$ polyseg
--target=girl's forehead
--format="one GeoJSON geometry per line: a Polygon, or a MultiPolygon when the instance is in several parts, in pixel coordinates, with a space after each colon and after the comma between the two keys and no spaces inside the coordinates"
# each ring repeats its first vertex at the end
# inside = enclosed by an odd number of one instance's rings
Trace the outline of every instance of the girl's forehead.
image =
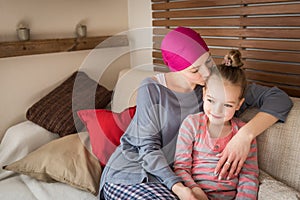
{"type": "Polygon", "coordinates": [[[206,85],[207,89],[211,92],[223,92],[225,87],[226,84],[227,86],[227,83],[220,78],[218,78],[213,75],[214,76],[210,76],[206,83],[206,85]]]}
{"type": "Polygon", "coordinates": [[[208,80],[206,84],[207,92],[211,97],[222,100],[233,100],[238,99],[241,89],[240,91],[240,86],[234,85],[232,84],[228,81],[224,80],[221,78],[217,77],[214,75],[212,75],[208,80]]]}

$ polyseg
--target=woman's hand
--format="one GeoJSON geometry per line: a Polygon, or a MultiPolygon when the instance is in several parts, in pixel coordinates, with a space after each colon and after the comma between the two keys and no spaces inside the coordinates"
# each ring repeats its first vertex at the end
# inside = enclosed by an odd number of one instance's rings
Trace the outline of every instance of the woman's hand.
{"type": "Polygon", "coordinates": [[[278,119],[270,114],[263,112],[258,112],[248,123],[241,128],[238,132],[230,141],[226,146],[222,153],[219,155],[220,159],[215,169],[215,174],[219,173],[219,179],[227,178],[228,179],[232,178],[234,175],[237,176],[242,168],[245,161],[249,153],[251,141],[264,131],[275,123],[278,119]],[[228,172],[228,176],[226,178],[225,176],[228,172]]]}
{"type": "Polygon", "coordinates": [[[179,182],[175,184],[174,184],[172,188],[172,191],[177,195],[180,200],[198,200],[194,194],[191,189],[185,186],[180,182],[179,182]]]}
{"type": "Polygon", "coordinates": [[[208,200],[208,198],[206,194],[204,192],[200,187],[195,187],[191,189],[193,190],[192,191],[198,200],[208,200]]]}
{"type": "Polygon", "coordinates": [[[215,169],[215,174],[219,174],[219,179],[231,179],[234,175],[237,176],[242,168],[245,161],[249,153],[250,149],[250,145],[252,141],[252,138],[248,136],[244,133],[242,133],[242,129],[240,129],[240,130],[230,141],[226,146],[222,153],[221,153],[216,156],[220,156],[220,158],[215,169]],[[225,177],[227,173],[228,175],[229,176],[225,177]]]}

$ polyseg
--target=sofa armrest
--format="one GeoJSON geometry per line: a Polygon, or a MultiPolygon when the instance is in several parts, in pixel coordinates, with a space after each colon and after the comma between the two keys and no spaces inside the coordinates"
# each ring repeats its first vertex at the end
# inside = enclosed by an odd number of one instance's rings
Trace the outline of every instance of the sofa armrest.
{"type": "Polygon", "coordinates": [[[258,195],[258,199],[261,200],[269,199],[276,200],[299,200],[300,198],[300,192],[299,192],[283,183],[275,179],[268,174],[262,170],[260,170],[259,181],[260,183],[258,195]]]}

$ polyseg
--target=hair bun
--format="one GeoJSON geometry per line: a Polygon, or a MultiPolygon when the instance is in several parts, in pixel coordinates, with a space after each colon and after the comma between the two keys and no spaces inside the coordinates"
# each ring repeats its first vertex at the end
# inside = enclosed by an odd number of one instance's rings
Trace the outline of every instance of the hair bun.
{"type": "Polygon", "coordinates": [[[227,66],[239,68],[240,68],[245,64],[242,61],[242,57],[240,51],[238,50],[233,50],[235,49],[231,50],[228,54],[224,56],[224,59],[222,63],[223,64],[227,66]]]}

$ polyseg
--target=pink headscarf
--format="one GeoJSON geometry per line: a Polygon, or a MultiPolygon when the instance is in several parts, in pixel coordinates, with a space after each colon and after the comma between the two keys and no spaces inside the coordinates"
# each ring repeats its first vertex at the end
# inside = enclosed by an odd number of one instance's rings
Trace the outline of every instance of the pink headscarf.
{"type": "Polygon", "coordinates": [[[164,62],[169,67],[171,71],[180,71],[192,65],[200,56],[209,51],[209,50],[205,42],[198,33],[193,30],[189,28],[183,27],[178,27],[167,34],[164,38],[161,45],[161,49],[164,62]]]}

